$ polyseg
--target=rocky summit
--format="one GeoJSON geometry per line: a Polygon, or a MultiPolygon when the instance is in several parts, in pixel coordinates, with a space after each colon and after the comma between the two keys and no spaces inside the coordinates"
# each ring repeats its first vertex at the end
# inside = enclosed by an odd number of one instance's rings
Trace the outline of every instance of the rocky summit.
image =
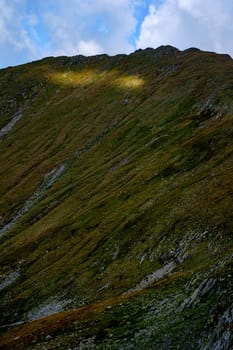
{"type": "Polygon", "coordinates": [[[0,70],[0,315],[0,349],[37,350],[76,350],[80,349],[151,350],[228,350],[233,349],[233,228],[233,61],[231,57],[192,48],[182,52],[168,45],[154,49],[138,50],[130,55],[98,56],[51,57],[23,65],[0,70]]]}

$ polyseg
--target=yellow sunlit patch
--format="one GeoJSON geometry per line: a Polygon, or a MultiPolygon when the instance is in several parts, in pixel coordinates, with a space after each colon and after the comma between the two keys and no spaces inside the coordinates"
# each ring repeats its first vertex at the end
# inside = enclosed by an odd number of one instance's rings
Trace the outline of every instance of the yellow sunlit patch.
{"type": "Polygon", "coordinates": [[[90,70],[86,71],[78,72],[73,72],[57,73],[53,74],[51,78],[53,82],[63,85],[70,86],[88,85],[92,83],[98,78],[99,72],[94,70],[90,70]]]}
{"type": "Polygon", "coordinates": [[[105,74],[103,78],[103,72],[96,70],[86,70],[79,72],[70,72],[60,73],[62,72],[52,74],[51,78],[54,83],[65,86],[69,86],[73,87],[78,86],[85,86],[90,85],[93,83],[97,83],[101,80],[102,81],[106,79],[110,85],[114,85],[115,87],[127,89],[135,89],[140,87],[144,84],[144,80],[137,76],[132,75],[126,76],[117,76],[117,72],[105,74]]]}
{"type": "Polygon", "coordinates": [[[133,76],[126,76],[122,77],[117,80],[117,85],[123,88],[137,88],[141,87],[144,83],[144,80],[142,78],[135,76],[131,75],[133,76]]]}

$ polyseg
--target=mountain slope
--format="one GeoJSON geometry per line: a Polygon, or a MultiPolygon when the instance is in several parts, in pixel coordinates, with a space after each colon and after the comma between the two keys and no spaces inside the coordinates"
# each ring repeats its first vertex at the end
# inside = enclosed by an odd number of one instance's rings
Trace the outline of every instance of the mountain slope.
{"type": "Polygon", "coordinates": [[[170,46],[155,49],[140,50],[130,55],[83,57],[83,56],[51,58],[0,71],[1,100],[0,133],[0,194],[1,292],[1,324],[2,338],[0,346],[11,349],[65,349],[144,349],[148,348],[171,349],[230,349],[232,342],[233,313],[232,296],[232,180],[233,62],[230,57],[191,49],[182,52],[170,46]]]}

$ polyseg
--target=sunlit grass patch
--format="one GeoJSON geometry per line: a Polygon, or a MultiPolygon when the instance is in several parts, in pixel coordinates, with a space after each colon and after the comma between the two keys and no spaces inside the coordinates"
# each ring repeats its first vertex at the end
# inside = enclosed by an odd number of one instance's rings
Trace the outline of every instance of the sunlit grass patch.
{"type": "Polygon", "coordinates": [[[122,88],[129,89],[136,89],[141,87],[144,85],[144,81],[143,78],[137,76],[131,75],[127,76],[124,76],[119,78],[116,82],[116,86],[118,86],[122,88]]]}

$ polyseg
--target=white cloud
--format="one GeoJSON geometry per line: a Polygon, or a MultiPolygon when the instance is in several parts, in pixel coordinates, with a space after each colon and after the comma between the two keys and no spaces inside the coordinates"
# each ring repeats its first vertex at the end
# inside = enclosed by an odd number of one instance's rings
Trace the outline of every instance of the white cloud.
{"type": "Polygon", "coordinates": [[[89,0],[69,0],[69,7],[65,0],[57,0],[55,10],[49,6],[55,0],[48,0],[41,5],[42,13],[42,17],[45,25],[50,36],[50,43],[48,49],[50,53],[63,52],[63,54],[74,54],[75,49],[77,54],[86,54],[86,52],[100,52],[105,51],[106,53],[113,54],[121,52],[131,52],[134,48],[129,42],[129,38],[135,30],[137,22],[134,16],[134,9],[136,5],[136,0],[97,0],[93,1],[89,0]],[[88,43],[90,49],[87,49],[87,45],[82,43],[88,43]]]}
{"type": "Polygon", "coordinates": [[[157,8],[152,2],[149,8],[149,12],[142,23],[139,37],[137,43],[137,48],[144,48],[150,46],[155,47],[166,44],[172,45],[182,49],[194,46],[206,50],[229,53],[233,56],[232,36],[233,38],[233,0],[164,0],[157,8]]]}
{"type": "Polygon", "coordinates": [[[135,16],[135,8],[139,5],[138,0],[68,0],[48,0],[44,1],[20,0],[0,0],[0,61],[9,64],[15,64],[39,58],[44,56],[57,55],[69,55],[82,54],[87,55],[100,53],[104,52],[110,54],[133,51],[134,47],[130,41],[130,39],[136,28],[137,22],[135,16]]]}
{"type": "Polygon", "coordinates": [[[24,28],[24,23],[28,22],[29,26],[35,25],[35,17],[27,16],[25,10],[26,0],[14,0],[10,1],[4,0],[0,0],[0,58],[2,65],[10,65],[16,62],[21,63],[26,60],[22,58],[27,56],[27,60],[31,60],[36,58],[40,55],[40,51],[36,44],[32,39],[30,34],[28,30],[24,28]]]}
{"type": "Polygon", "coordinates": [[[89,41],[85,41],[81,40],[78,45],[78,51],[82,53],[82,54],[87,56],[100,54],[105,52],[104,51],[103,48],[102,48],[95,42],[91,40],[89,41]]]}
{"type": "Polygon", "coordinates": [[[65,0],[56,0],[56,9],[49,7],[55,0],[48,0],[41,5],[42,20],[50,37],[47,49],[49,54],[55,55],[60,53],[68,55],[79,54],[85,54],[90,51],[95,53],[104,52],[111,54],[122,52],[129,52],[133,50],[133,46],[129,42],[129,38],[133,33],[136,27],[136,20],[134,16],[135,0],[97,0],[93,1],[89,0],[69,0],[69,7],[65,0]],[[88,42],[89,49],[86,48],[88,42]]]}

